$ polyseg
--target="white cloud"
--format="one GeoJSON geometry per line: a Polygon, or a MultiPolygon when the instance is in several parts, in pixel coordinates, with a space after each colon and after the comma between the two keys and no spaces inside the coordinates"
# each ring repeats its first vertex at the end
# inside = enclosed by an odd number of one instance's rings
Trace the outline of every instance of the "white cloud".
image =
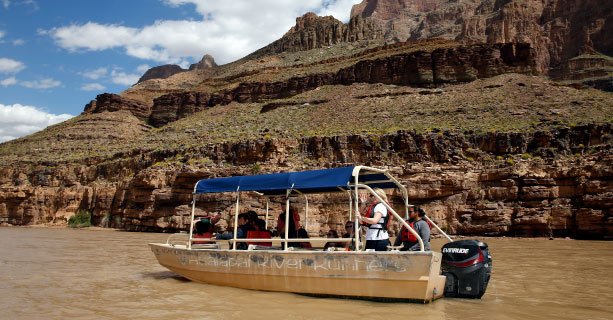
{"type": "Polygon", "coordinates": [[[3,38],[6,33],[4,31],[0,30],[0,39],[3,38]]]}
{"type": "Polygon", "coordinates": [[[16,39],[12,41],[12,44],[15,46],[20,46],[24,44],[25,44],[25,40],[21,39],[16,39]]]}
{"type": "Polygon", "coordinates": [[[36,107],[23,105],[19,104],[7,105],[0,104],[0,142],[6,141],[27,135],[43,129],[48,126],[64,121],[73,117],[73,115],[65,114],[56,115],[48,113],[36,107]]]}
{"type": "Polygon", "coordinates": [[[332,14],[345,21],[349,18],[351,6],[360,0],[307,0],[297,1],[263,0],[258,1],[246,0],[223,1],[213,0],[166,0],[166,5],[179,6],[191,4],[195,5],[197,12],[203,16],[202,21],[174,21],[170,20],[158,21],[142,28],[132,28],[114,24],[101,24],[94,22],[88,22],[84,24],[76,24],[39,32],[51,36],[60,47],[72,51],[85,50],[96,51],[122,47],[127,55],[156,62],[186,64],[186,59],[197,61],[206,53],[213,55],[220,63],[225,63],[239,58],[262,47],[279,38],[295,23],[295,18],[309,11],[313,11],[320,14],[332,14]]]}
{"type": "Polygon", "coordinates": [[[142,64],[137,67],[137,72],[142,74],[143,73],[144,73],[150,69],[151,69],[151,66],[150,66],[146,64],[142,64]]]}
{"type": "Polygon", "coordinates": [[[339,0],[335,1],[327,1],[329,4],[317,13],[322,16],[326,16],[331,15],[340,20],[344,22],[348,22],[350,18],[351,7],[356,4],[362,2],[362,0],[339,0]]]}
{"type": "Polygon", "coordinates": [[[140,79],[140,75],[138,74],[129,74],[125,72],[121,71],[121,69],[116,69],[111,71],[111,81],[116,84],[125,85],[130,86],[134,84],[140,79]]]}
{"type": "Polygon", "coordinates": [[[10,77],[2,80],[0,80],[0,85],[5,87],[10,86],[17,84],[17,79],[14,77],[10,77]]]}
{"type": "Polygon", "coordinates": [[[107,75],[108,71],[107,68],[101,67],[94,70],[84,72],[79,74],[86,78],[94,80],[97,80],[107,75]]]}
{"type": "Polygon", "coordinates": [[[0,73],[16,73],[24,69],[26,67],[25,66],[22,62],[7,58],[0,58],[0,73]]]}
{"type": "Polygon", "coordinates": [[[102,91],[107,88],[101,84],[97,83],[86,83],[81,86],[81,90],[86,91],[102,91]]]}
{"type": "Polygon", "coordinates": [[[5,9],[8,9],[10,5],[10,1],[8,0],[3,0],[3,5],[5,9]]]}
{"type": "Polygon", "coordinates": [[[44,78],[44,79],[32,81],[23,81],[19,84],[27,88],[36,89],[48,89],[60,86],[62,84],[60,81],[50,78],[44,78]]]}

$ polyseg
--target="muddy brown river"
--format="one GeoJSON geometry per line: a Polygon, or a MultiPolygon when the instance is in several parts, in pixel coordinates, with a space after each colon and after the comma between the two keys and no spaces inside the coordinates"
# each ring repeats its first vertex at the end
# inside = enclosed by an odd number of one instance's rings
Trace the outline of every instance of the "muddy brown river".
{"type": "MultiPolygon", "coordinates": [[[[0,319],[63,319],[67,318],[90,319],[298,319],[460,319],[613,319],[613,242],[533,239],[487,239],[493,258],[493,277],[482,300],[442,299],[426,305],[403,303],[388,303],[328,298],[316,298],[294,294],[252,291],[190,282],[160,266],[146,243],[165,242],[168,234],[133,233],[95,229],[83,230],[32,228],[0,228],[0,319]]],[[[442,241],[435,241],[433,248],[440,248],[442,241]]]]}

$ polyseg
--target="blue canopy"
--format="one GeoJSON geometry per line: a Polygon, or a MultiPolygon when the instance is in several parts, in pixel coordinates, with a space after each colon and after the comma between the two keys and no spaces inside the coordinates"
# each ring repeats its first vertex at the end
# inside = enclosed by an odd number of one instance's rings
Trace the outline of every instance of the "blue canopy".
{"type": "MultiPolygon", "coordinates": [[[[297,172],[293,172],[244,176],[204,179],[197,182],[195,189],[195,193],[212,193],[246,191],[254,191],[269,195],[281,195],[286,193],[286,190],[295,190],[305,193],[324,193],[350,189],[348,185],[354,182],[353,174],[354,166],[338,168],[297,172]]],[[[372,187],[387,188],[395,188],[398,186],[384,174],[376,172],[369,172],[366,170],[360,172],[359,179],[359,183],[367,184],[372,187]]]]}

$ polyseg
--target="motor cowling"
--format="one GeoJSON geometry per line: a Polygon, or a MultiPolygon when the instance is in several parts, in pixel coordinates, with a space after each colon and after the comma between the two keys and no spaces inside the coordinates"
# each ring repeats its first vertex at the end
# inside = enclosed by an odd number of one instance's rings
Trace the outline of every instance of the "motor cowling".
{"type": "Polygon", "coordinates": [[[472,298],[478,299],[482,297],[486,290],[491,275],[492,267],[492,259],[487,244],[481,241],[475,240],[461,240],[445,244],[442,248],[442,265],[441,263],[442,274],[446,276],[446,281],[444,295],[447,297],[472,298]]]}

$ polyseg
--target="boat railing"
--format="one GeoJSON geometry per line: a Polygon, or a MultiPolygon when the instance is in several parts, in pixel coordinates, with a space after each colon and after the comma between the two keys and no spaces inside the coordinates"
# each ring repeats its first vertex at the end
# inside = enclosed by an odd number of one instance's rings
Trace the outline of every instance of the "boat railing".
{"type": "MultiPolygon", "coordinates": [[[[420,236],[401,216],[385,201],[369,186],[364,184],[355,184],[354,186],[364,189],[370,192],[373,196],[377,198],[379,202],[383,204],[392,215],[406,227],[417,239],[420,246],[420,251],[425,251],[423,241],[420,236]]],[[[359,215],[359,209],[357,213],[359,215]]]]}
{"type": "Polygon", "coordinates": [[[174,246],[178,244],[185,245],[189,242],[189,234],[185,233],[175,233],[170,235],[167,239],[166,244],[169,245],[174,246]],[[180,240],[179,239],[179,238],[184,238],[180,240]]]}

